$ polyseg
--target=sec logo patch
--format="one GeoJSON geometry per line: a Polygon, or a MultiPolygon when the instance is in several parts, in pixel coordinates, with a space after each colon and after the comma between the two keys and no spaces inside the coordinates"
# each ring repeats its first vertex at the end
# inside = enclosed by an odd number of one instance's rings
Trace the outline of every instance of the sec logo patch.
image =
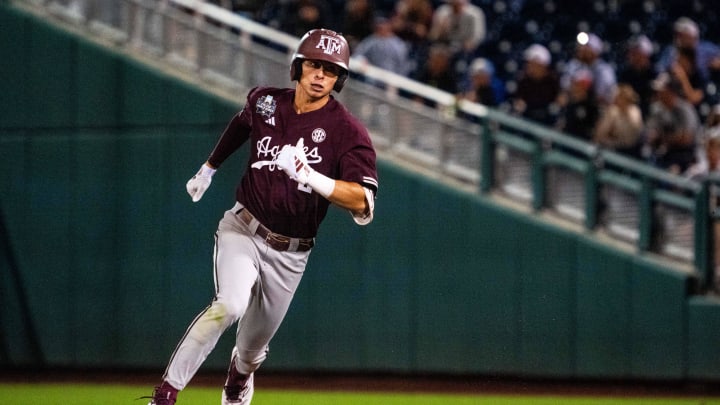
{"type": "Polygon", "coordinates": [[[312,133],[311,137],[312,139],[315,143],[319,143],[323,142],[326,138],[326,132],[321,128],[316,128],[312,133]]]}

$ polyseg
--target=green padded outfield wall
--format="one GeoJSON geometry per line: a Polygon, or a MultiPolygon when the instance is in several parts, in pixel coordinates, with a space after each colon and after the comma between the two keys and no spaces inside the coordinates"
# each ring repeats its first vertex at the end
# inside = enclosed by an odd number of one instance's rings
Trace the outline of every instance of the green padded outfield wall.
{"type": "MultiPolygon", "coordinates": [[[[232,205],[232,190],[247,157],[242,151],[222,168],[202,202],[193,205],[183,186],[209,152],[223,127],[240,106],[163,75],[139,63],[4,5],[0,6],[0,84],[0,215],[0,367],[139,367],[161,370],[186,326],[212,297],[211,255],[214,230],[223,210],[232,205]]],[[[651,260],[612,249],[591,237],[558,228],[532,217],[499,206],[482,197],[463,193],[381,161],[376,221],[366,227],[356,227],[346,213],[333,209],[322,229],[306,275],[287,318],[273,342],[265,368],[278,370],[387,371],[406,373],[446,373],[578,378],[719,379],[720,303],[711,297],[688,297],[688,278],[651,260]]],[[[230,330],[203,367],[224,370],[232,338],[230,330]]]]}

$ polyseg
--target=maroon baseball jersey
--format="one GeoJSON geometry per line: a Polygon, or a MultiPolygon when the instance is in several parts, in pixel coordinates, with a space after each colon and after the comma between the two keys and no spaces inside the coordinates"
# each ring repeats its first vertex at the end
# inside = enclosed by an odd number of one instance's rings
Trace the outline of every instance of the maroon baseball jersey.
{"type": "Polygon", "coordinates": [[[275,163],[275,158],[284,145],[294,145],[303,137],[308,163],[313,169],[331,178],[360,184],[376,193],[378,185],[376,167],[376,155],[366,128],[341,104],[331,96],[329,102],[319,110],[297,114],[293,108],[295,89],[285,89],[258,87],[250,90],[243,110],[233,118],[223,133],[207,161],[216,168],[245,142],[250,141],[250,156],[246,170],[236,190],[236,199],[252,212],[258,220],[274,232],[293,237],[307,238],[316,236],[320,224],[326,215],[330,202],[309,188],[291,180],[275,163]]]}

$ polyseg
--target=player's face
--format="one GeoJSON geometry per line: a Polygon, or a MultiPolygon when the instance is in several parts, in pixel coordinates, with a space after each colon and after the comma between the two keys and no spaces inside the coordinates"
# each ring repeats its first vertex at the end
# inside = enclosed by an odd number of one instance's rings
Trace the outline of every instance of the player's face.
{"type": "Polygon", "coordinates": [[[310,97],[321,98],[330,94],[339,76],[343,70],[338,66],[329,62],[317,60],[304,60],[302,63],[302,74],[299,83],[302,88],[310,97]]]}

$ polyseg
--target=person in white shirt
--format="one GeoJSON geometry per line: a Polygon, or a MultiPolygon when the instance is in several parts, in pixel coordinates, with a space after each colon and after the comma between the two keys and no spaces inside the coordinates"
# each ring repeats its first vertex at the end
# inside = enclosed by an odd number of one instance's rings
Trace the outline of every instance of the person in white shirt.
{"type": "Polygon", "coordinates": [[[439,42],[449,45],[455,53],[471,54],[484,40],[486,36],[486,21],[484,12],[478,7],[470,3],[469,0],[444,0],[445,4],[441,5],[435,10],[429,34],[429,39],[434,42],[439,42]]]}

